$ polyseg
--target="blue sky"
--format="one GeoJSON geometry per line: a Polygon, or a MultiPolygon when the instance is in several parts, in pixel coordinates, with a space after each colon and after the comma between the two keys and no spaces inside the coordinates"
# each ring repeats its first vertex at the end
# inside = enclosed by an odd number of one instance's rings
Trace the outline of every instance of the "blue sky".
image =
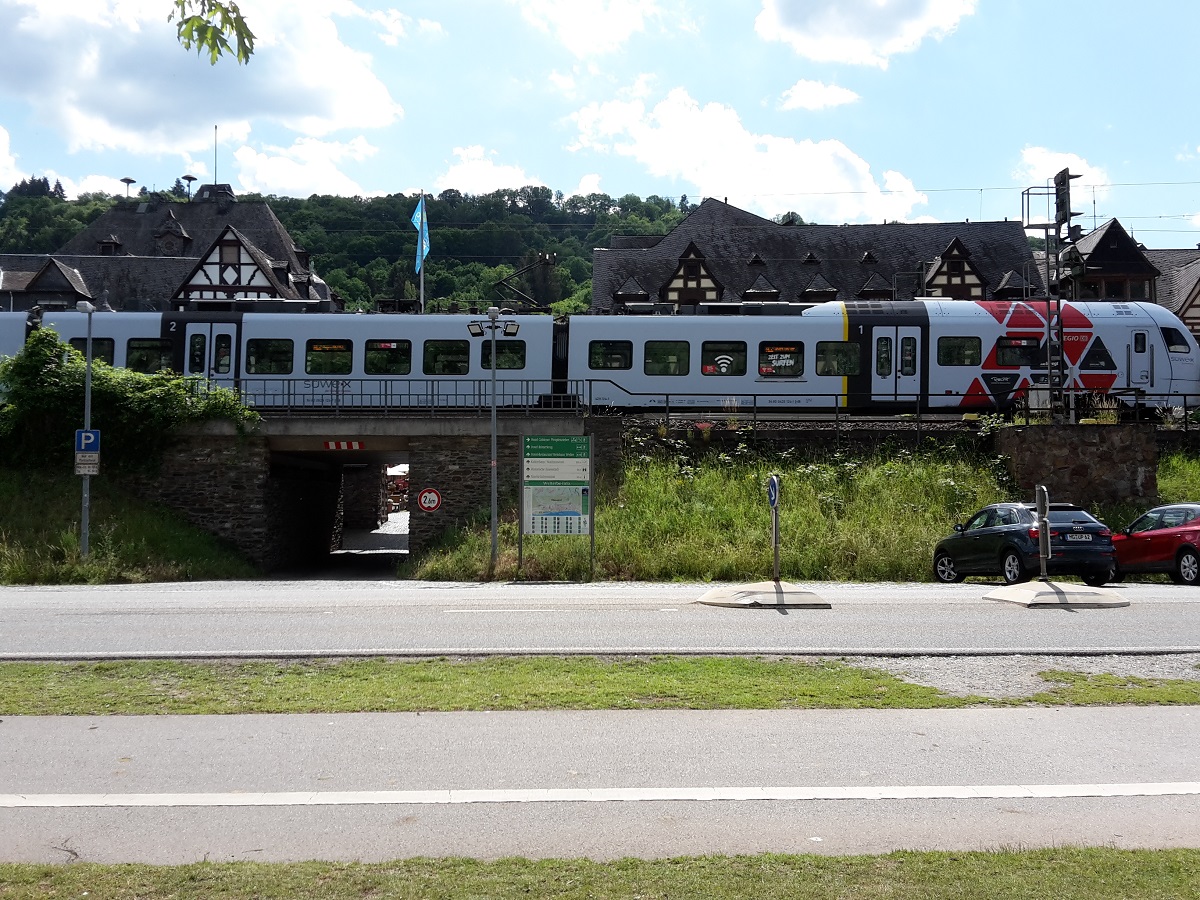
{"type": "MultiPolygon", "coordinates": [[[[61,181],[69,196],[89,190],[125,194],[124,176],[152,189],[169,188],[182,174],[276,196],[371,195],[452,189],[475,194],[534,183],[570,194],[715,197],[765,216],[794,211],[817,223],[1023,218],[1022,189],[1041,187],[1062,167],[1082,176],[1071,184],[1084,231],[1114,216],[1150,247],[1191,247],[1200,242],[1200,68],[1193,63],[1200,5],[1186,0],[1054,0],[448,0],[377,3],[366,0],[243,0],[240,5],[257,38],[257,52],[246,67],[225,59],[214,66],[177,45],[168,0],[0,0],[0,187],[34,175],[61,181]]],[[[1044,196],[1033,200],[1032,217],[1044,221],[1048,206],[1044,196]]]]}

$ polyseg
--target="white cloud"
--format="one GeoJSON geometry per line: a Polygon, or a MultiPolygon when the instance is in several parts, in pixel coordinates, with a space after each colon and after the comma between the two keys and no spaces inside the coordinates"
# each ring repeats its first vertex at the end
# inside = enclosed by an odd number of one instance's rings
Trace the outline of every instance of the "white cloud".
{"type": "Polygon", "coordinates": [[[576,196],[574,195],[586,196],[595,193],[601,193],[601,176],[595,173],[591,173],[583,176],[574,191],[569,192],[568,196],[576,196]]]}
{"type": "Polygon", "coordinates": [[[803,109],[814,111],[855,102],[860,99],[857,93],[839,86],[801,79],[783,93],[780,108],[784,110],[803,109]]]}
{"type": "Polygon", "coordinates": [[[961,19],[974,13],[977,0],[763,0],[763,7],[755,22],[756,31],[764,40],[785,42],[802,56],[817,62],[832,62],[887,67],[890,56],[914,51],[926,37],[940,39],[954,31],[961,19]]]}
{"type": "Polygon", "coordinates": [[[482,146],[475,145],[468,147],[456,147],[453,152],[458,159],[435,182],[435,194],[451,187],[465,194],[481,195],[505,188],[513,189],[529,185],[545,185],[541,180],[529,176],[518,166],[496,164],[491,157],[496,154],[486,152],[482,146]]]}
{"type": "Polygon", "coordinates": [[[794,209],[810,220],[828,223],[909,219],[915,206],[928,202],[906,177],[896,172],[884,171],[881,185],[871,173],[869,164],[837,140],[815,141],[749,133],[734,109],[714,102],[701,107],[683,88],[676,88],[649,111],[639,99],[588,105],[573,115],[579,138],[567,149],[619,154],[634,159],[653,176],[683,180],[696,187],[698,195],[728,197],[731,203],[771,216],[794,209]],[[719,140],[696,141],[698,134],[719,135],[719,140]]]}
{"type": "Polygon", "coordinates": [[[656,0],[514,0],[519,6],[524,18],[542,32],[551,35],[576,57],[600,55],[616,51],[633,35],[645,30],[647,23],[662,17],[663,11],[656,0]]]}
{"type": "MultiPolygon", "coordinates": [[[[0,0],[8,24],[0,32],[0,93],[22,99],[37,111],[44,128],[56,134],[69,151],[126,151],[137,156],[203,156],[212,144],[212,126],[218,123],[222,141],[250,142],[252,121],[256,130],[281,128],[317,139],[341,130],[385,127],[404,114],[373,70],[371,57],[346,45],[337,34],[337,17],[373,17],[348,0],[306,0],[302,16],[290,0],[246,0],[241,5],[256,38],[256,52],[246,67],[224,59],[215,66],[180,48],[166,14],[173,5],[162,0],[98,0],[70,4],[56,0],[0,0]]],[[[391,11],[377,21],[388,35],[405,19],[391,11]]]]}
{"type": "Polygon", "coordinates": [[[11,153],[9,134],[7,130],[0,125],[0,191],[6,191],[13,185],[28,177],[27,174],[18,169],[16,157],[11,153]]]}
{"type": "Polygon", "coordinates": [[[339,165],[347,161],[361,162],[376,153],[377,149],[360,136],[347,143],[325,142],[309,138],[299,139],[288,148],[266,147],[261,151],[245,145],[235,151],[234,157],[239,167],[238,182],[243,191],[302,197],[317,194],[348,196],[369,196],[359,185],[340,171],[339,165]]]}

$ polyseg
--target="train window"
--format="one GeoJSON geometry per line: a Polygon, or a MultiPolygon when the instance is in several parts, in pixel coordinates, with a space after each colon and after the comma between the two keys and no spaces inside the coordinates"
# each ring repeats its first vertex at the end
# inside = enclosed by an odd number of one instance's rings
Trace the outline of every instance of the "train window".
{"type": "Polygon", "coordinates": [[[702,342],[701,355],[701,374],[706,375],[733,376],[745,375],[747,370],[747,347],[744,342],[714,341],[702,342]]]}
{"type": "Polygon", "coordinates": [[[804,348],[802,343],[775,343],[761,342],[759,348],[758,375],[764,378],[780,378],[799,377],[803,374],[804,348]]]}
{"type": "Polygon", "coordinates": [[[428,340],[424,342],[423,372],[427,375],[440,375],[459,376],[468,374],[470,367],[470,343],[466,340],[428,340]]]}
{"type": "MultiPolygon", "coordinates": [[[[526,343],[522,340],[496,340],[497,370],[515,370],[524,369],[526,364],[526,343]]],[[[481,365],[484,370],[491,370],[491,341],[486,341],[481,344],[481,365]]]]}
{"type": "Polygon", "coordinates": [[[633,348],[632,342],[620,340],[598,340],[589,342],[588,363],[590,369],[618,369],[627,370],[632,368],[633,348]]]}
{"type": "Polygon", "coordinates": [[[1186,353],[1190,352],[1190,347],[1184,335],[1179,330],[1169,326],[1161,327],[1161,332],[1169,353],[1186,353]]]}
{"type": "Polygon", "coordinates": [[[859,375],[861,371],[860,349],[858,343],[841,341],[818,341],[816,347],[815,374],[820,375],[829,375],[842,377],[859,375]]]}
{"type": "Polygon", "coordinates": [[[917,369],[917,339],[914,337],[902,337],[900,344],[900,376],[915,376],[917,369]]]}
{"type": "Polygon", "coordinates": [[[1039,337],[999,337],[996,342],[995,352],[996,364],[1003,367],[1024,367],[1045,368],[1045,355],[1042,351],[1042,344],[1039,337]]]}
{"type": "Polygon", "coordinates": [[[270,375],[290,375],[293,371],[293,341],[289,339],[249,339],[246,345],[246,370],[247,374],[270,375]]]}
{"type": "Polygon", "coordinates": [[[687,376],[690,370],[690,344],[686,341],[646,341],[644,349],[644,374],[652,376],[687,376]]]}
{"type": "Polygon", "coordinates": [[[982,359],[981,348],[982,344],[981,339],[977,337],[955,336],[939,337],[937,348],[937,361],[939,366],[980,366],[982,359]]]}
{"type": "MultiPolygon", "coordinates": [[[[92,355],[94,361],[102,361],[109,365],[114,365],[115,355],[115,340],[110,338],[94,338],[92,340],[92,355]]],[[[71,338],[68,343],[86,357],[87,349],[87,338],[71,338]]]]}
{"type": "Polygon", "coordinates": [[[407,340],[367,340],[365,347],[365,373],[369,375],[408,375],[411,370],[411,342],[407,340]]]}
{"type": "Polygon", "coordinates": [[[876,341],[876,376],[885,377],[892,375],[892,339],[889,337],[879,337],[876,341]]]}
{"type": "Polygon", "coordinates": [[[135,339],[128,339],[127,345],[126,368],[135,371],[145,373],[152,373],[172,368],[173,358],[171,341],[162,339],[135,339]]]}
{"type": "Polygon", "coordinates": [[[317,339],[306,341],[305,373],[320,375],[344,375],[352,372],[352,342],[344,340],[317,339]]]}
{"type": "Polygon", "coordinates": [[[1112,371],[1116,369],[1116,364],[1101,339],[1097,337],[1089,348],[1078,366],[1082,370],[1097,370],[1112,371]]]}
{"type": "Polygon", "coordinates": [[[202,334],[193,334],[189,340],[188,363],[188,374],[203,374],[206,362],[206,336],[202,334]]]}
{"type": "Polygon", "coordinates": [[[214,341],[215,353],[215,374],[229,375],[232,365],[232,337],[228,334],[217,334],[214,341]]]}
{"type": "Polygon", "coordinates": [[[1147,348],[1147,338],[1145,332],[1135,332],[1134,336],[1133,347],[1135,353],[1145,353],[1147,348]]]}

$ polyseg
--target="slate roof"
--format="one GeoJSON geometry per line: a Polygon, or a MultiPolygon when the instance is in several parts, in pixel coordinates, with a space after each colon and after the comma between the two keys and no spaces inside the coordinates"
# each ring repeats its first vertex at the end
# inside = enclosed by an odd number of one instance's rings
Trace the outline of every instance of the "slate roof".
{"type": "Polygon", "coordinates": [[[112,309],[138,311],[162,309],[191,275],[228,226],[233,228],[283,300],[329,301],[330,289],[309,267],[308,254],[298,247],[265,201],[238,202],[227,186],[205,185],[189,203],[172,203],[159,200],[119,203],[105,212],[56,252],[48,255],[0,254],[0,270],[4,270],[3,290],[20,291],[50,259],[79,274],[81,293],[98,299],[106,293],[112,309]],[[166,235],[175,237],[183,255],[159,256],[160,238],[166,235]],[[100,248],[106,245],[116,251],[102,254],[100,248]]]}
{"type": "Polygon", "coordinates": [[[614,293],[631,278],[637,278],[654,300],[671,279],[687,246],[692,243],[703,253],[705,266],[729,294],[739,298],[763,275],[780,293],[780,302],[804,302],[804,290],[819,290],[823,284],[837,290],[836,300],[853,300],[866,282],[896,284],[899,300],[922,294],[914,274],[938,258],[957,236],[970,251],[970,261],[987,281],[989,297],[1009,271],[1028,271],[1037,291],[1041,290],[1041,274],[1034,271],[1028,241],[1019,221],[826,226],[818,225],[781,225],[714,199],[705,199],[679,226],[652,243],[643,235],[631,240],[614,236],[610,247],[593,250],[593,312],[611,312],[614,293]],[[766,267],[747,265],[756,254],[766,267]]]}

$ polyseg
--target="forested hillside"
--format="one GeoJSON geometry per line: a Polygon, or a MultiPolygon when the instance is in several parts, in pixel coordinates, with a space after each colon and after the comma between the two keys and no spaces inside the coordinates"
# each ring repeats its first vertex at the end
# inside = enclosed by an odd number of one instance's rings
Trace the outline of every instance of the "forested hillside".
{"type": "MultiPolygon", "coordinates": [[[[685,195],[680,201],[654,196],[643,199],[631,194],[616,199],[606,194],[567,197],[539,185],[475,196],[449,189],[426,199],[431,251],[425,262],[425,294],[428,308],[443,309],[455,302],[461,308],[496,303],[517,309],[526,302],[516,293],[496,284],[527,268],[509,283],[541,306],[560,312],[583,310],[590,305],[592,249],[607,244],[611,234],[664,234],[681,221],[691,207],[685,195]]],[[[419,195],[391,195],[377,198],[313,196],[306,199],[242,194],[240,201],[266,200],[301,248],[310,251],[315,269],[344,299],[348,309],[369,308],[380,298],[416,298],[419,286],[414,268],[417,234],[411,220],[419,195]]],[[[76,201],[63,199],[61,187],[36,178],[13,186],[0,200],[0,253],[51,253],[121,198],[102,194],[81,195],[76,201]]],[[[165,201],[188,202],[185,187],[178,182],[174,189],[153,195],[165,201]]],[[[135,199],[148,199],[145,190],[135,199]]]]}

